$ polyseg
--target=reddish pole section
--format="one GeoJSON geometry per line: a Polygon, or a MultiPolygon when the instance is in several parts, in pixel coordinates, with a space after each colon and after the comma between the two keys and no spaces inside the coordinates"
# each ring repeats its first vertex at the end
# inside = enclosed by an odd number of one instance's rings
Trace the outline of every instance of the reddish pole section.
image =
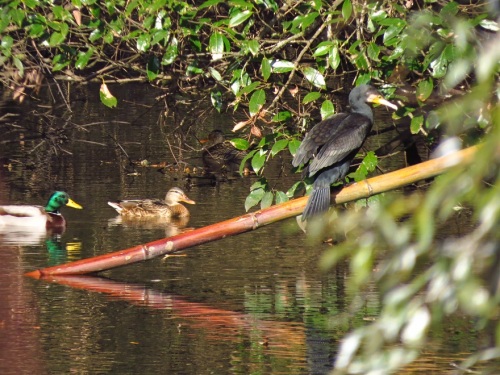
{"type": "MultiPolygon", "coordinates": [[[[307,201],[307,197],[302,197],[287,202],[188,232],[112,253],[34,271],[25,275],[35,278],[40,278],[44,276],[75,275],[94,273],[154,258],[163,255],[177,252],[183,249],[252,230],[284,219],[299,215],[303,210],[307,201]]],[[[435,176],[456,165],[464,166],[472,160],[479,146],[475,146],[440,158],[427,161],[419,164],[353,184],[344,188],[332,197],[332,202],[340,204],[366,197],[413,183],[417,181],[435,176]]],[[[496,157],[500,157],[500,145],[493,153],[496,157]]]]}

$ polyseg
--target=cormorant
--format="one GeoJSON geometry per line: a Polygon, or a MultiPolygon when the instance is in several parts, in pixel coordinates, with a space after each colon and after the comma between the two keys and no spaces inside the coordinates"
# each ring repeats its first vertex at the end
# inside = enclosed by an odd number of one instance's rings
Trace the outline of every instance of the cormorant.
{"type": "Polygon", "coordinates": [[[303,177],[314,177],[313,189],[302,215],[303,221],[313,216],[327,211],[330,204],[330,185],[344,178],[348,172],[351,163],[367,137],[373,125],[373,112],[368,103],[382,104],[397,110],[397,106],[384,99],[380,93],[373,87],[369,85],[360,85],[352,90],[349,95],[350,113],[339,113],[325,119],[314,126],[306,135],[295,155],[292,162],[293,167],[308,163],[303,172],[303,177]]]}

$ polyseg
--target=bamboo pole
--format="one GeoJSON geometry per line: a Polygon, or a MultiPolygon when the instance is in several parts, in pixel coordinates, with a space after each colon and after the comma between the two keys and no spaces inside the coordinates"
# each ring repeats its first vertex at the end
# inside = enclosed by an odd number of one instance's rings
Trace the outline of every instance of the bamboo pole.
{"type": "MultiPolygon", "coordinates": [[[[163,255],[174,253],[187,248],[257,229],[263,226],[298,215],[302,212],[306,204],[308,197],[302,197],[287,202],[254,212],[177,235],[165,238],[119,251],[73,262],[37,270],[28,273],[25,275],[35,278],[52,275],[78,275],[98,272],[151,259],[163,255]]],[[[477,151],[478,146],[474,146],[458,152],[382,175],[377,176],[348,186],[332,196],[332,202],[339,204],[371,196],[375,194],[402,187],[421,180],[433,177],[458,164],[462,165],[470,163],[477,151]]]]}

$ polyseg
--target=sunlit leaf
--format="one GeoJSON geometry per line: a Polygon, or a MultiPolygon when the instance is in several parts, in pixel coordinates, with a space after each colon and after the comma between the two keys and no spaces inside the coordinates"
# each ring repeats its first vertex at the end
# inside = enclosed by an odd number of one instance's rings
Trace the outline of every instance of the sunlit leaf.
{"type": "Polygon", "coordinates": [[[217,32],[215,32],[210,36],[209,43],[209,51],[212,55],[212,60],[217,60],[223,57],[224,47],[223,35],[217,32]]]}
{"type": "Polygon", "coordinates": [[[94,48],[90,48],[87,52],[84,52],[82,51],[78,53],[78,58],[76,62],[75,63],[75,68],[78,69],[84,69],[87,65],[91,56],[92,56],[94,52],[94,48]]]}
{"type": "Polygon", "coordinates": [[[339,66],[341,61],[339,52],[338,47],[335,46],[329,53],[327,60],[328,60],[328,64],[329,64],[331,68],[335,70],[339,66]]]}
{"type": "Polygon", "coordinates": [[[275,194],[276,199],[275,197],[276,204],[280,204],[288,201],[289,199],[285,192],[279,191],[278,190],[275,194]]]}
{"type": "Polygon", "coordinates": [[[220,73],[214,68],[213,67],[209,67],[208,69],[210,73],[211,76],[217,81],[222,81],[222,77],[220,73]]]}
{"type": "Polygon", "coordinates": [[[117,106],[117,99],[111,93],[108,87],[105,83],[102,83],[100,87],[100,99],[102,103],[108,107],[113,108],[117,106]]]}
{"type": "Polygon", "coordinates": [[[256,114],[266,102],[266,95],[264,89],[260,89],[255,91],[252,95],[250,99],[249,105],[250,115],[252,116],[256,114]]]}
{"type": "Polygon", "coordinates": [[[274,198],[272,192],[268,191],[267,190],[261,200],[261,209],[264,209],[271,206],[274,198]]]}
{"type": "Polygon", "coordinates": [[[292,117],[290,111],[281,111],[277,113],[272,119],[273,122],[282,122],[286,121],[292,117]]]}
{"type": "Polygon", "coordinates": [[[347,22],[351,16],[352,12],[352,5],[350,0],[344,0],[342,7],[342,16],[345,22],[347,22]]]}
{"type": "Polygon", "coordinates": [[[322,42],[315,48],[313,56],[321,56],[326,54],[330,52],[335,45],[333,42],[329,41],[326,41],[322,42]]]}
{"type": "Polygon", "coordinates": [[[417,134],[420,130],[423,125],[424,121],[424,119],[423,115],[418,115],[420,116],[413,116],[411,120],[411,122],[410,129],[412,134],[417,134]]]}
{"type": "Polygon", "coordinates": [[[264,80],[265,81],[267,81],[269,78],[271,74],[271,67],[270,63],[268,59],[264,57],[261,62],[261,69],[264,80]]]}
{"type": "Polygon", "coordinates": [[[321,93],[319,92],[310,92],[302,99],[303,104],[307,104],[316,100],[320,98],[321,97],[321,93]]]}
{"type": "Polygon", "coordinates": [[[219,113],[221,112],[222,104],[222,93],[219,91],[212,91],[210,94],[211,102],[213,106],[219,113]]]}
{"type": "Polygon", "coordinates": [[[51,36],[49,41],[49,45],[52,47],[58,46],[59,45],[64,42],[66,36],[59,32],[53,32],[51,36]]]}
{"type": "Polygon", "coordinates": [[[294,63],[284,60],[273,60],[271,63],[272,71],[276,73],[284,73],[292,71],[294,67],[294,63]]]}
{"type": "Polygon", "coordinates": [[[271,150],[271,156],[273,157],[278,153],[287,147],[287,146],[289,142],[287,139],[283,139],[276,141],[271,150]]]}
{"type": "Polygon", "coordinates": [[[146,33],[141,35],[140,35],[138,39],[137,40],[137,49],[142,52],[146,52],[149,49],[150,45],[150,34],[146,33]]]}
{"type": "Polygon", "coordinates": [[[432,78],[429,78],[429,79],[419,82],[416,93],[417,95],[417,99],[422,102],[423,102],[428,99],[431,94],[432,94],[434,86],[432,78]]]}
{"type": "Polygon", "coordinates": [[[288,146],[290,152],[292,156],[295,156],[296,152],[299,147],[301,143],[301,141],[296,139],[292,139],[294,140],[289,141],[288,146]]]}
{"type": "Polygon", "coordinates": [[[330,100],[326,100],[322,103],[321,110],[321,117],[323,120],[329,117],[335,113],[335,108],[333,104],[330,100]]]}
{"type": "Polygon", "coordinates": [[[245,210],[247,211],[251,208],[259,203],[263,197],[265,193],[264,189],[260,188],[257,189],[252,191],[251,191],[249,195],[247,197],[245,201],[245,210]]]}
{"type": "Polygon", "coordinates": [[[199,10],[215,5],[216,5],[223,1],[224,0],[207,0],[199,6],[198,7],[199,10]]]}
{"type": "Polygon", "coordinates": [[[249,17],[254,13],[249,10],[244,10],[246,11],[239,12],[230,18],[228,27],[235,27],[241,24],[249,18],[249,17]]]}
{"type": "Polygon", "coordinates": [[[310,83],[317,87],[324,89],[326,88],[326,85],[324,77],[319,71],[311,67],[305,67],[303,71],[306,78],[310,83]]]}
{"type": "Polygon", "coordinates": [[[177,45],[170,44],[166,49],[166,50],[162,58],[161,64],[164,65],[168,65],[172,64],[175,60],[178,54],[178,50],[177,45]]]}
{"type": "Polygon", "coordinates": [[[255,154],[252,159],[251,162],[252,169],[257,173],[261,170],[264,165],[266,158],[267,154],[265,151],[261,150],[255,154]]]}
{"type": "Polygon", "coordinates": [[[235,138],[230,140],[231,143],[236,149],[241,150],[246,150],[250,147],[250,143],[248,140],[241,138],[235,138]]]}

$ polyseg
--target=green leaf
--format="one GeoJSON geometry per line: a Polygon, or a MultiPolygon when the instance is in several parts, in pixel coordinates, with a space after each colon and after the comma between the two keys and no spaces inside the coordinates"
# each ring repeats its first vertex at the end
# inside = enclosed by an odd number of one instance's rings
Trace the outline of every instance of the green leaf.
{"type": "Polygon", "coordinates": [[[375,61],[379,61],[379,57],[378,57],[381,51],[379,46],[373,42],[372,42],[368,45],[367,52],[368,56],[371,60],[375,61]]]}
{"type": "Polygon", "coordinates": [[[146,71],[147,69],[147,76],[149,80],[150,81],[155,80],[158,75],[160,71],[160,63],[159,58],[153,55],[149,60],[147,64],[146,71]]]}
{"type": "Polygon", "coordinates": [[[319,88],[326,89],[326,85],[324,77],[319,71],[311,67],[305,67],[303,71],[306,78],[310,83],[319,88]]]}
{"type": "Polygon", "coordinates": [[[330,52],[328,56],[327,61],[331,68],[335,70],[336,69],[337,69],[341,62],[340,55],[338,48],[338,47],[335,46],[330,52]]]}
{"type": "Polygon", "coordinates": [[[78,53],[78,58],[76,62],[75,63],[75,68],[78,69],[84,69],[87,65],[91,56],[92,56],[95,50],[94,48],[90,48],[86,53],[82,52],[82,51],[78,53]]]}
{"type": "Polygon", "coordinates": [[[389,46],[393,43],[396,37],[400,34],[403,29],[403,27],[398,25],[392,25],[387,28],[384,33],[383,40],[384,45],[389,46]]]}
{"type": "Polygon", "coordinates": [[[276,194],[276,204],[280,204],[288,201],[289,199],[285,192],[279,191],[277,191],[276,194]]]}
{"type": "Polygon", "coordinates": [[[110,108],[113,108],[117,106],[117,98],[112,95],[107,86],[104,82],[100,88],[100,99],[103,104],[110,108]]]}
{"type": "Polygon", "coordinates": [[[161,64],[164,65],[169,65],[173,63],[178,55],[178,49],[177,45],[170,44],[166,49],[166,50],[162,58],[161,64]]]}
{"type": "Polygon", "coordinates": [[[342,6],[342,16],[346,23],[348,21],[351,16],[352,12],[352,5],[350,0],[345,0],[342,6]]]}
{"type": "Polygon", "coordinates": [[[273,157],[278,153],[287,147],[289,140],[285,139],[283,139],[276,141],[271,150],[271,156],[273,157]]]}
{"type": "Polygon", "coordinates": [[[268,153],[263,150],[258,151],[260,152],[256,152],[251,161],[251,165],[256,174],[261,170],[264,165],[266,158],[267,154],[268,153]]]}
{"type": "Polygon", "coordinates": [[[222,94],[220,91],[210,92],[211,101],[213,106],[219,113],[221,112],[222,104],[222,94]]]}
{"type": "Polygon", "coordinates": [[[223,35],[217,32],[215,32],[210,36],[209,43],[209,51],[212,55],[212,60],[217,60],[221,58],[222,58],[224,50],[224,40],[223,35]]]}
{"type": "Polygon", "coordinates": [[[14,42],[14,39],[9,35],[3,35],[1,39],[1,44],[0,44],[2,49],[10,50],[14,42]]]}
{"type": "Polygon", "coordinates": [[[235,27],[241,24],[249,18],[253,13],[253,12],[249,10],[246,10],[241,12],[237,12],[235,15],[230,18],[228,27],[235,27]]]}
{"type": "Polygon", "coordinates": [[[261,200],[261,209],[264,209],[271,206],[274,198],[272,192],[268,191],[267,190],[261,200]]]}
{"type": "Polygon", "coordinates": [[[254,56],[258,54],[260,46],[257,40],[251,40],[247,42],[247,47],[251,54],[254,56]]]}
{"type": "Polygon", "coordinates": [[[252,95],[250,99],[249,105],[250,115],[252,116],[259,112],[259,111],[266,101],[266,95],[264,89],[260,89],[255,91],[252,95]]]}
{"type": "Polygon", "coordinates": [[[300,147],[301,141],[296,139],[292,139],[294,140],[289,141],[288,146],[290,152],[292,156],[295,156],[296,153],[298,148],[300,147]]]}
{"type": "Polygon", "coordinates": [[[230,141],[231,143],[236,149],[241,150],[248,150],[249,146],[250,148],[250,143],[248,140],[240,138],[235,138],[230,141]]]}
{"type": "Polygon", "coordinates": [[[219,4],[223,0],[207,0],[198,7],[198,11],[199,10],[209,7],[219,4]]]}
{"type": "Polygon", "coordinates": [[[208,68],[211,76],[217,81],[222,81],[223,79],[221,75],[215,68],[211,67],[208,68]]]}
{"type": "Polygon", "coordinates": [[[292,71],[294,67],[294,63],[284,60],[273,60],[271,63],[272,71],[276,73],[284,73],[292,71]]]}
{"type": "Polygon", "coordinates": [[[374,151],[369,151],[364,158],[362,162],[362,164],[364,164],[368,172],[373,172],[376,168],[378,164],[378,158],[374,151]]]}
{"type": "Polygon", "coordinates": [[[335,113],[335,108],[333,104],[330,100],[326,100],[322,103],[321,110],[321,116],[323,120],[329,117],[335,113]]]}
{"type": "Polygon", "coordinates": [[[261,62],[261,69],[264,80],[265,81],[267,81],[269,78],[271,74],[271,67],[270,63],[268,59],[264,57],[261,62]]]}
{"type": "Polygon", "coordinates": [[[240,165],[239,170],[240,175],[243,175],[244,169],[248,160],[250,160],[256,154],[257,150],[252,150],[244,157],[240,165]]]}
{"type": "Polygon", "coordinates": [[[55,47],[59,45],[64,42],[66,36],[59,32],[53,32],[51,36],[49,42],[50,47],[55,47]]]}
{"type": "Polygon", "coordinates": [[[286,121],[292,117],[290,111],[279,111],[274,117],[273,115],[272,121],[275,122],[282,122],[286,121]]]}
{"type": "Polygon", "coordinates": [[[55,71],[59,71],[63,69],[69,65],[71,63],[70,62],[64,54],[59,54],[55,55],[52,61],[52,69],[55,73],[55,71]]]}
{"type": "Polygon", "coordinates": [[[264,189],[260,188],[250,192],[245,201],[245,210],[247,211],[251,208],[259,203],[263,197],[265,193],[264,189]]]}
{"type": "Polygon", "coordinates": [[[150,45],[150,34],[142,34],[138,37],[136,45],[138,50],[142,52],[145,52],[149,49],[150,45]]]}
{"type": "Polygon", "coordinates": [[[420,130],[423,124],[424,120],[424,119],[423,115],[420,115],[412,117],[411,122],[410,129],[412,134],[417,134],[420,130]]]}
{"type": "Polygon", "coordinates": [[[429,97],[432,93],[434,87],[432,78],[429,78],[429,79],[419,82],[416,93],[417,95],[417,99],[422,102],[425,102],[429,97]]]}
{"type": "Polygon", "coordinates": [[[335,47],[335,43],[334,43],[330,41],[323,41],[325,42],[321,42],[315,49],[315,51],[313,54],[314,57],[321,56],[327,54],[335,47]]]}
{"type": "Polygon", "coordinates": [[[316,100],[321,97],[321,93],[319,92],[310,92],[302,99],[303,104],[307,104],[316,100]]]}

